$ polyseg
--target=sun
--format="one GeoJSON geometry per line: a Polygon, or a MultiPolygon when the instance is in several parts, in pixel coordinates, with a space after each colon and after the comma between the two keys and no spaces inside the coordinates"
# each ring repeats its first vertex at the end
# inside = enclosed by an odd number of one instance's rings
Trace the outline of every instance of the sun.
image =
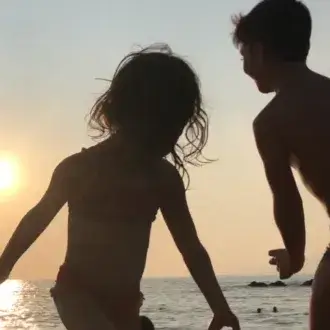
{"type": "Polygon", "coordinates": [[[7,189],[12,187],[14,183],[14,177],[15,179],[14,171],[12,165],[9,161],[4,160],[0,160],[0,190],[2,190],[7,189]]]}
{"type": "Polygon", "coordinates": [[[16,163],[15,160],[8,157],[0,157],[0,193],[3,194],[10,194],[14,191],[16,190],[18,182],[18,168],[16,163]]]}

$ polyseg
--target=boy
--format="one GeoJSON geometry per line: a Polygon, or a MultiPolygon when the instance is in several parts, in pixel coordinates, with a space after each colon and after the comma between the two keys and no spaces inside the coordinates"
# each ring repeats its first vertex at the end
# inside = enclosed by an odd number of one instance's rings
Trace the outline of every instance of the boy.
{"type": "MultiPolygon", "coordinates": [[[[305,230],[303,204],[294,179],[291,168],[295,167],[300,173],[305,184],[330,213],[330,90],[330,79],[310,70],[305,63],[309,52],[312,22],[308,8],[298,0],[263,0],[244,16],[234,17],[235,29],[233,37],[235,45],[239,47],[244,63],[244,72],[254,80],[261,93],[275,92],[275,96],[256,118],[253,124],[257,147],[263,162],[267,179],[273,195],[275,220],[284,242],[285,249],[270,250],[269,254],[271,258],[270,263],[276,266],[282,279],[288,278],[303,269],[305,258],[305,230]]],[[[311,302],[310,329],[315,330],[330,329],[330,250],[327,249],[315,275],[311,302]]]]}

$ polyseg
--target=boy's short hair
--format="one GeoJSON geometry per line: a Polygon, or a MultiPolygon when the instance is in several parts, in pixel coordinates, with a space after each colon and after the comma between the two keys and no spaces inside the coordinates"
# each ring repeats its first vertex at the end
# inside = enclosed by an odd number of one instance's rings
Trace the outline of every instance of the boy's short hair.
{"type": "Polygon", "coordinates": [[[303,3],[298,0],[262,0],[246,15],[238,15],[234,16],[233,21],[235,28],[233,35],[233,42],[238,48],[242,45],[258,42],[262,44],[267,52],[278,60],[292,62],[305,62],[308,55],[310,47],[310,41],[312,26],[312,21],[309,9],[303,3]]]}

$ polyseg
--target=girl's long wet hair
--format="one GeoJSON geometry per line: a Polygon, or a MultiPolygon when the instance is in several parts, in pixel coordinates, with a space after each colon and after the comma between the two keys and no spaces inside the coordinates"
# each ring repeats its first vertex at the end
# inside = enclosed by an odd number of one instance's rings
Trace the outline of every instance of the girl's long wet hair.
{"type": "Polygon", "coordinates": [[[169,46],[162,44],[157,44],[129,54],[122,60],[117,68],[107,91],[99,97],[90,112],[89,125],[92,129],[96,129],[98,133],[94,138],[104,139],[120,132],[142,147],[146,152],[162,157],[170,157],[183,178],[187,178],[187,188],[189,184],[189,175],[186,168],[187,164],[198,166],[208,162],[202,153],[208,139],[208,116],[202,106],[202,98],[199,78],[190,65],[180,57],[174,54],[169,46]],[[178,139],[183,134],[183,142],[179,144],[178,139]]]}

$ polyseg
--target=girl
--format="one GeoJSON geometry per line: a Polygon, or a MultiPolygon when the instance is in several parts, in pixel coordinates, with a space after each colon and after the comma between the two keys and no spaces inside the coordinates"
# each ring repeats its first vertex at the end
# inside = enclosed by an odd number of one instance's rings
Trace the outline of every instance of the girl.
{"type": "Polygon", "coordinates": [[[202,100],[198,78],[190,66],[164,45],[132,53],[124,58],[117,69],[109,88],[97,101],[91,111],[90,126],[99,130],[102,141],[95,146],[70,156],[62,161],[55,169],[49,186],[44,196],[23,218],[0,258],[0,281],[6,280],[16,262],[46,228],[64,204],[68,203],[69,213],[67,250],[65,260],[59,271],[52,295],[62,321],[68,330],[135,330],[140,329],[139,308],[141,294],[140,283],[145,266],[152,224],[159,209],[189,270],[205,297],[214,315],[210,329],[220,329],[225,326],[230,326],[235,330],[239,329],[238,321],[231,311],[219,286],[208,255],[199,239],[187,205],[183,176],[189,178],[185,164],[198,164],[207,140],[208,118],[202,107],[202,100]],[[178,139],[184,133],[185,144],[179,146],[178,139]],[[167,159],[168,155],[173,159],[171,164],[167,159]]]}

